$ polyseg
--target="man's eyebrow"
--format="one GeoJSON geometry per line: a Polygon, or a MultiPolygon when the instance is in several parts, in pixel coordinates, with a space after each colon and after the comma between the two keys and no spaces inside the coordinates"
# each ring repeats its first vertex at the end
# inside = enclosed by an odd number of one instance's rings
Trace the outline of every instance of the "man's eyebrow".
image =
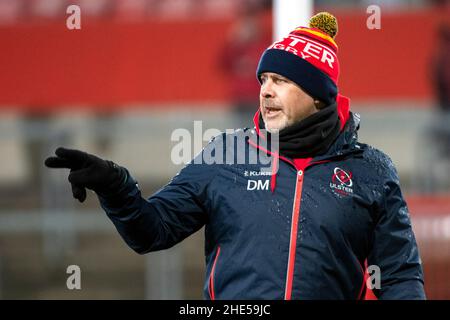
{"type": "Polygon", "coordinates": [[[270,74],[264,73],[260,75],[260,79],[264,78],[268,78],[278,80],[276,79],[281,80],[290,81],[289,79],[281,75],[277,74],[270,74]]]}
{"type": "Polygon", "coordinates": [[[289,79],[281,75],[277,74],[274,74],[271,76],[277,79],[285,80],[286,81],[290,81],[289,79]]]}

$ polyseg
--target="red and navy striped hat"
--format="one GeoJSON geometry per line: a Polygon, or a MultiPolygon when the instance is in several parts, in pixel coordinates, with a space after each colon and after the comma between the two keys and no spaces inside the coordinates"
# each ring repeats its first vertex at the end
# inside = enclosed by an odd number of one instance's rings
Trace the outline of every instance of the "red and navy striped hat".
{"type": "Polygon", "coordinates": [[[338,47],[334,39],[337,33],[337,19],[332,15],[326,12],[321,12],[312,17],[309,23],[309,27],[299,27],[289,33],[289,35],[281,40],[274,43],[266,49],[261,58],[257,70],[258,81],[262,72],[273,72],[284,76],[297,84],[312,97],[328,104],[333,103],[336,99],[338,91],[337,85],[339,73],[339,64],[337,54],[338,47]]]}

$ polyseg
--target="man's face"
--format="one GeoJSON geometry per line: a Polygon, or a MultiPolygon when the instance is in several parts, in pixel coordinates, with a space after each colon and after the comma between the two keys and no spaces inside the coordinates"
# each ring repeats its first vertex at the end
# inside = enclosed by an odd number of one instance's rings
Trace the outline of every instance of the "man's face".
{"type": "Polygon", "coordinates": [[[314,99],[302,90],[298,85],[286,78],[278,74],[269,72],[265,72],[260,75],[261,82],[260,97],[260,111],[265,124],[266,129],[270,132],[276,132],[304,119],[312,114],[316,113],[318,110],[315,105],[314,99]]]}

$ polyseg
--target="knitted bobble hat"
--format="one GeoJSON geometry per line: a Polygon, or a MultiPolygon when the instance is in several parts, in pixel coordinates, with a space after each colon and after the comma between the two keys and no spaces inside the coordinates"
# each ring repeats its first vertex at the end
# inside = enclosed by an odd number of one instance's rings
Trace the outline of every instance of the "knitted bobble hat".
{"type": "Polygon", "coordinates": [[[337,19],[329,13],[325,12],[321,12],[310,18],[309,27],[299,27],[290,32],[286,37],[274,43],[265,50],[259,62],[257,73],[258,80],[260,81],[260,75],[265,72],[271,72],[279,74],[289,79],[298,85],[311,96],[329,105],[335,102],[338,91],[337,85],[339,74],[339,63],[337,55],[338,47],[335,41],[338,29],[337,19]]]}

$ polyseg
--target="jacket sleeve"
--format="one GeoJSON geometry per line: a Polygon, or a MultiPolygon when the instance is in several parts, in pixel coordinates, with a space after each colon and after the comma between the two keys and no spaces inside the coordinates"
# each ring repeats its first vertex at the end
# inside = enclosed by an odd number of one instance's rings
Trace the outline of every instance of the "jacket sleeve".
{"type": "Polygon", "coordinates": [[[378,220],[374,232],[372,242],[372,249],[369,255],[368,260],[369,265],[375,265],[379,267],[381,272],[381,287],[373,289],[375,295],[380,299],[425,299],[423,275],[422,265],[417,245],[413,231],[407,206],[402,194],[397,173],[390,159],[388,159],[389,165],[389,176],[383,186],[383,193],[378,220]]]}
{"type": "Polygon", "coordinates": [[[205,224],[207,217],[207,187],[214,174],[214,165],[196,164],[195,158],[187,165],[165,186],[148,199],[143,198],[136,182],[127,172],[128,177],[127,181],[118,193],[114,196],[106,198],[99,195],[100,204],[126,243],[135,251],[140,254],[165,249],[173,246],[198,230],[205,224]]]}

